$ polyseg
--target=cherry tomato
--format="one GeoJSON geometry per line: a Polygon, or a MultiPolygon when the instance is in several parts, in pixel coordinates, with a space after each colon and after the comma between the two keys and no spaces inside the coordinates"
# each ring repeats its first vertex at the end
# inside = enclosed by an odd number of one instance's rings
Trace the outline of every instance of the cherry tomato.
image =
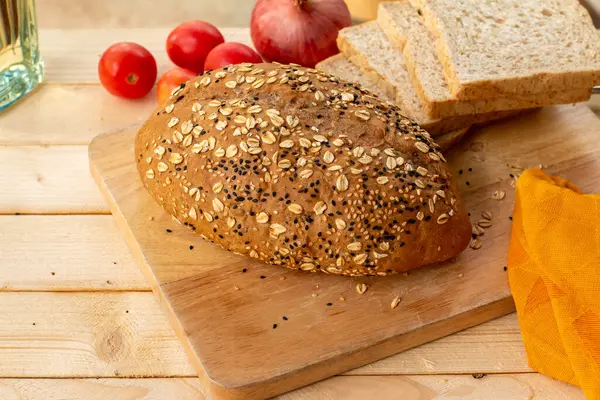
{"type": "Polygon", "coordinates": [[[216,46],[224,42],[224,38],[218,29],[214,26],[208,23],[201,21],[187,21],[176,27],[168,36],[166,46],[169,57],[177,66],[188,69],[194,72],[199,73],[203,72],[204,63],[209,52],[216,46]]]}
{"type": "Polygon", "coordinates": [[[156,80],[157,74],[157,65],[155,60],[151,53],[144,47],[135,43],[125,42],[122,42],[111,45],[102,55],[98,65],[98,72],[100,80],[105,89],[113,95],[131,99],[143,97],[151,90],[156,80]]]}
{"type": "Polygon", "coordinates": [[[238,64],[246,62],[253,63],[261,63],[262,60],[259,54],[251,48],[243,44],[234,42],[228,42],[216,46],[208,55],[204,67],[205,70],[211,70],[220,68],[232,64],[238,64]]]}
{"type": "Polygon", "coordinates": [[[168,71],[162,75],[158,82],[157,87],[157,100],[160,105],[164,104],[171,94],[174,88],[179,86],[184,83],[196,76],[195,72],[182,68],[175,68],[168,71]]]}

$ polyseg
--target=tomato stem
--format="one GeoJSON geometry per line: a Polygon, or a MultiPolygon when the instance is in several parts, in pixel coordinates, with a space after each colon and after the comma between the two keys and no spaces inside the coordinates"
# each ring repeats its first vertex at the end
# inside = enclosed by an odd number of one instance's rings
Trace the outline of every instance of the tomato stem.
{"type": "Polygon", "coordinates": [[[298,8],[303,9],[306,4],[308,0],[294,0],[294,3],[298,8]]]}
{"type": "Polygon", "coordinates": [[[133,73],[129,73],[126,79],[128,84],[135,84],[139,78],[137,74],[133,73]]]}

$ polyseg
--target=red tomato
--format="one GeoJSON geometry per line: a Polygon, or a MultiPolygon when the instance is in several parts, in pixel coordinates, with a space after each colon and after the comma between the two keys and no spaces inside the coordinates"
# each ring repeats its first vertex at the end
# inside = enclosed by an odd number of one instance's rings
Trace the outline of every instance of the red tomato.
{"type": "Polygon", "coordinates": [[[182,68],[175,68],[168,71],[162,75],[158,82],[157,89],[157,98],[159,105],[164,104],[169,97],[174,88],[179,86],[183,83],[185,83],[196,76],[195,72],[182,68]]]}
{"type": "Polygon", "coordinates": [[[168,36],[166,46],[169,57],[177,66],[188,69],[194,72],[199,73],[203,72],[204,63],[209,52],[216,46],[224,42],[224,38],[218,29],[211,24],[201,21],[187,21],[176,27],[168,36]]]}
{"type": "Polygon", "coordinates": [[[238,64],[246,62],[253,63],[261,63],[262,59],[258,53],[251,48],[243,44],[234,42],[228,42],[216,46],[208,55],[204,67],[205,70],[211,70],[220,68],[232,64],[238,64]]]}
{"type": "Polygon", "coordinates": [[[98,65],[98,72],[100,80],[105,89],[113,95],[133,99],[145,96],[152,88],[156,80],[157,74],[157,65],[155,60],[151,53],[145,48],[137,44],[128,42],[122,42],[111,45],[102,55],[98,65]]]}

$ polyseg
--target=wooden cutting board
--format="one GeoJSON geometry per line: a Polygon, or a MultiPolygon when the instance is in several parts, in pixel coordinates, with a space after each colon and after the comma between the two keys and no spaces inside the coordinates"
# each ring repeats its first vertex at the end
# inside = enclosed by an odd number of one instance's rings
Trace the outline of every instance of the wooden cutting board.
{"type": "Polygon", "coordinates": [[[454,261],[413,271],[409,274],[382,278],[351,278],[289,271],[232,254],[200,239],[175,222],[156,205],[142,187],[137,175],[132,148],[135,132],[131,130],[98,136],[90,146],[91,170],[128,242],[203,382],[209,396],[226,399],[248,399],[272,396],[376,360],[511,312],[514,308],[505,270],[514,195],[512,185],[522,168],[542,166],[550,173],[566,177],[588,192],[600,192],[600,120],[584,105],[551,107],[474,131],[464,143],[451,151],[448,158],[473,222],[480,221],[483,210],[492,213],[492,226],[485,231],[480,250],[467,249],[454,261]],[[368,284],[368,290],[362,295],[355,290],[358,283],[368,284]],[[507,194],[503,200],[491,199],[496,190],[507,194]],[[403,300],[394,310],[389,306],[397,295],[403,300]]]}

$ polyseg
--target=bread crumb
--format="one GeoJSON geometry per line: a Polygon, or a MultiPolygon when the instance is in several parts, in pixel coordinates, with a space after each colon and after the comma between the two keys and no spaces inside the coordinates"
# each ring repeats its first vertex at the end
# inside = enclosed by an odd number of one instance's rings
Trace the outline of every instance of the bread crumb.
{"type": "Polygon", "coordinates": [[[234,286],[234,290],[237,291],[241,289],[237,286],[234,286]]]}
{"type": "Polygon", "coordinates": [[[281,276],[280,279],[281,281],[286,280],[286,277],[285,276],[281,276]]]}
{"type": "Polygon", "coordinates": [[[341,301],[345,301],[345,297],[342,296],[338,299],[341,301]]]}
{"type": "Polygon", "coordinates": [[[316,293],[313,293],[312,296],[314,298],[318,296],[316,293]]]}
{"type": "Polygon", "coordinates": [[[464,277],[464,274],[460,273],[461,274],[458,274],[459,279],[460,278],[464,277]]]}

